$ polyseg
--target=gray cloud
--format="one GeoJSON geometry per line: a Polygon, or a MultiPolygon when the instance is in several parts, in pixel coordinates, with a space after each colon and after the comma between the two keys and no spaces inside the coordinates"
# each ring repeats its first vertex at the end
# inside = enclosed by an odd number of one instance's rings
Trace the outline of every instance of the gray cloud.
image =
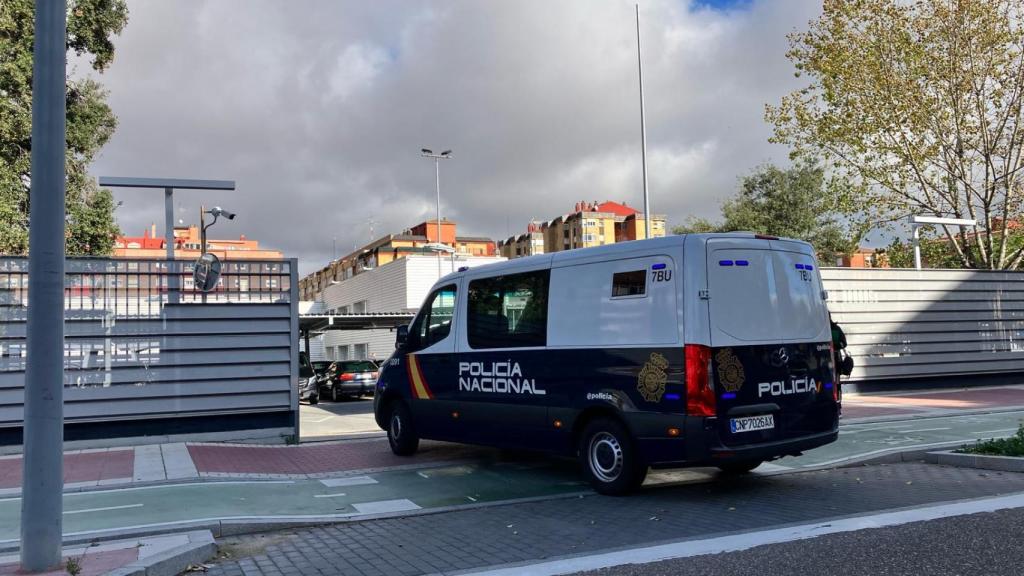
{"type": "MultiPolygon", "coordinates": [[[[218,224],[217,235],[245,234],[300,260],[303,274],[327,263],[335,236],[341,252],[369,239],[369,219],[378,232],[399,231],[433,214],[433,165],[417,155],[420,148],[453,149],[455,158],[442,164],[442,213],[458,221],[461,233],[500,237],[523,230],[529,218],[551,218],[566,211],[578,200],[624,200],[636,206],[642,202],[633,3],[615,0],[398,2],[208,0],[204,2],[130,2],[130,23],[117,42],[117,58],[101,77],[121,125],[92,168],[94,174],[237,179],[239,191],[219,193],[180,192],[181,217],[194,222],[200,202],[225,205],[240,214],[233,222],[218,224]]],[[[735,189],[736,178],[763,161],[785,161],[785,150],[768,144],[762,108],[797,85],[785,56],[785,34],[819,14],[820,2],[759,0],[727,12],[691,6],[685,1],[656,0],[641,4],[652,207],[677,224],[689,215],[714,215],[721,199],[735,189]]],[[[121,227],[132,234],[163,218],[161,197],[148,191],[117,191],[121,227]]]]}

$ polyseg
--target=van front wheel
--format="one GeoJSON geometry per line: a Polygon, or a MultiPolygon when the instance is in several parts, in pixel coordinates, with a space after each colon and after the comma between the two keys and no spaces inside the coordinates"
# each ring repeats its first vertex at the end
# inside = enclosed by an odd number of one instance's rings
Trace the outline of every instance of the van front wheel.
{"type": "Polygon", "coordinates": [[[419,438],[413,424],[410,410],[404,402],[398,400],[391,403],[389,410],[387,435],[392,452],[400,456],[408,456],[414,454],[418,448],[419,438]]]}
{"type": "Polygon", "coordinates": [[[581,439],[579,454],[584,472],[595,491],[605,495],[624,495],[630,493],[641,485],[647,474],[647,466],[640,461],[627,430],[620,422],[608,419],[598,419],[588,424],[584,429],[581,439]]]}

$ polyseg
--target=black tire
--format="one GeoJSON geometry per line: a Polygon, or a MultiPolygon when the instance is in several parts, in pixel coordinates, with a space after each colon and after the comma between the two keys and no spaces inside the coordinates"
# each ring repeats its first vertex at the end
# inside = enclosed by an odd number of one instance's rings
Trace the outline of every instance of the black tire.
{"type": "Polygon", "coordinates": [[[400,400],[395,400],[388,406],[387,435],[392,452],[399,456],[408,456],[413,454],[417,451],[420,438],[416,432],[408,406],[400,400]]]}
{"type": "Polygon", "coordinates": [[[764,460],[743,460],[741,461],[737,461],[719,464],[717,467],[723,472],[727,474],[736,475],[745,474],[750,472],[762,464],[764,460]]]}
{"type": "Polygon", "coordinates": [[[314,405],[318,404],[319,400],[319,399],[318,395],[311,395],[309,399],[309,403],[310,405],[314,405]]]}
{"type": "Polygon", "coordinates": [[[331,385],[331,400],[336,403],[340,401],[341,397],[338,392],[338,385],[331,385]]]}
{"type": "Polygon", "coordinates": [[[595,491],[601,494],[615,496],[628,494],[638,488],[643,482],[647,474],[648,466],[640,460],[631,437],[623,424],[616,420],[602,418],[594,420],[586,425],[580,438],[579,455],[585,476],[595,491]]]}

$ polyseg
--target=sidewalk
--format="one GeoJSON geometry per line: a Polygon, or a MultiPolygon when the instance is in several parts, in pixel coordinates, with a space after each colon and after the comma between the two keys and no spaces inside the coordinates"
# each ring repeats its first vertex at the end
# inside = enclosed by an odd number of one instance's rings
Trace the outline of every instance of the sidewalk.
{"type": "Polygon", "coordinates": [[[892,418],[905,418],[909,416],[921,416],[921,417],[1017,410],[1024,408],[1024,385],[1005,386],[986,388],[975,388],[929,392],[897,392],[882,394],[847,394],[842,398],[844,423],[879,421],[892,418]]]}

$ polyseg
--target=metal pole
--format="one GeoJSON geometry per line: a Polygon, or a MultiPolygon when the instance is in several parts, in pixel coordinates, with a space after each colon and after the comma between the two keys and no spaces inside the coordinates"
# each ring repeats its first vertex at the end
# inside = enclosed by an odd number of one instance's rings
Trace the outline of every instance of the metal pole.
{"type": "Polygon", "coordinates": [[[29,283],[29,295],[26,345],[28,350],[24,396],[24,455],[21,512],[21,569],[30,572],[39,572],[56,568],[62,557],[63,426],[63,398],[65,214],[65,175],[66,123],[65,100],[66,64],[66,0],[36,1],[34,47],[32,120],[29,283]]]}
{"type": "Polygon", "coordinates": [[[645,114],[642,73],[642,62],[640,36],[639,9],[639,5],[636,3],[636,20],[637,36],[638,58],[638,69],[640,93],[640,108],[641,124],[642,146],[642,161],[644,204],[645,226],[645,238],[651,238],[650,222],[651,212],[650,214],[649,200],[647,158],[647,146],[645,122],[645,114]]]}
{"type": "Polygon", "coordinates": [[[167,270],[168,303],[177,303],[179,300],[179,280],[178,273],[174,266],[174,225],[173,202],[173,188],[167,187],[165,191],[165,235],[167,270]]]}
{"type": "MultiPolygon", "coordinates": [[[[439,158],[435,157],[435,167],[436,189],[437,196],[436,197],[436,209],[438,244],[442,244],[441,235],[440,199],[439,168],[439,158]]],[[[437,253],[438,275],[439,279],[442,275],[440,252],[437,253]]]]}
{"type": "Polygon", "coordinates": [[[921,261],[920,238],[919,231],[920,227],[916,225],[912,225],[913,238],[914,250],[914,254],[915,268],[920,271],[922,267],[921,261]]]}

